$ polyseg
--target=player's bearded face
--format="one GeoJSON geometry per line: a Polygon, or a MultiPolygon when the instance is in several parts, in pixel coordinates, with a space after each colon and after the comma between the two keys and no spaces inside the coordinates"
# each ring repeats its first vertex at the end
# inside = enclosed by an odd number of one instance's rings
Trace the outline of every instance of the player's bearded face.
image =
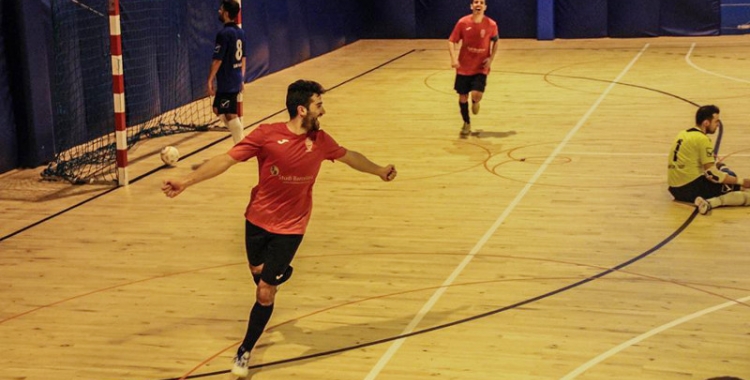
{"type": "Polygon", "coordinates": [[[303,128],[308,131],[316,131],[320,129],[320,124],[318,119],[319,115],[317,114],[313,114],[313,112],[308,112],[304,117],[302,123],[303,128]]]}
{"type": "Polygon", "coordinates": [[[307,113],[303,116],[302,124],[303,128],[309,131],[316,131],[320,129],[319,118],[325,114],[325,110],[320,95],[314,94],[312,97],[309,105],[306,109],[307,113]]]}

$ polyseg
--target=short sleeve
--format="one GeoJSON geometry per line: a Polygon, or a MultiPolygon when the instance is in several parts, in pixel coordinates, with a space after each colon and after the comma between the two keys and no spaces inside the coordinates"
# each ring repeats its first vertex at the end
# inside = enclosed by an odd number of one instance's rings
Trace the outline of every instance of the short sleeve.
{"type": "Polygon", "coordinates": [[[700,161],[701,165],[709,164],[715,162],[715,158],[713,150],[713,145],[710,139],[706,135],[702,140],[700,156],[700,161]]]}
{"type": "Polygon", "coordinates": [[[449,41],[454,43],[458,43],[462,38],[462,34],[461,21],[457,22],[449,38],[449,41]]]}
{"type": "Polygon", "coordinates": [[[226,37],[224,33],[217,33],[216,40],[213,55],[213,60],[223,60],[223,58],[226,53],[227,48],[226,37]]]}
{"type": "Polygon", "coordinates": [[[257,156],[266,139],[266,134],[263,126],[259,126],[233,147],[229,150],[228,154],[237,161],[246,161],[253,157],[257,156]]]}
{"type": "Polygon", "coordinates": [[[343,147],[338,144],[331,136],[326,133],[322,131],[318,131],[316,141],[323,152],[323,158],[330,160],[334,160],[338,159],[342,157],[346,154],[347,150],[343,147]]]}

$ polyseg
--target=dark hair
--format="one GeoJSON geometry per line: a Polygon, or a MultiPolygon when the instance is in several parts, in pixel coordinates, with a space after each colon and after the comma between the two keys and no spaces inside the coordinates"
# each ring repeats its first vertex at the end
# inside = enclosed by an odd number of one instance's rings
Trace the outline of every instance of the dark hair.
{"type": "Polygon", "coordinates": [[[236,20],[240,10],[240,6],[238,2],[234,0],[222,0],[221,3],[221,8],[223,8],[223,10],[227,12],[231,20],[236,20]]]}
{"type": "Polygon", "coordinates": [[[288,86],[286,101],[287,110],[291,118],[295,118],[298,115],[297,106],[303,106],[307,109],[311,103],[313,94],[321,95],[325,93],[325,90],[322,85],[316,82],[308,80],[302,80],[300,79],[288,86]]]}
{"type": "Polygon", "coordinates": [[[718,107],[714,105],[706,105],[701,107],[696,111],[695,121],[697,126],[701,125],[705,119],[709,121],[713,120],[713,115],[721,112],[718,107]]]}

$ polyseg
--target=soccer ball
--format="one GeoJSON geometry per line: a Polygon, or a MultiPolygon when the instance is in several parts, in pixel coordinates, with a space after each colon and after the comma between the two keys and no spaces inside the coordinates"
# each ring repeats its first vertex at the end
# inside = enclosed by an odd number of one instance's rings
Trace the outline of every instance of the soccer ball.
{"type": "Polygon", "coordinates": [[[167,146],[161,149],[160,155],[161,159],[166,165],[173,166],[176,164],[180,157],[179,151],[175,147],[171,146],[167,146]]]}

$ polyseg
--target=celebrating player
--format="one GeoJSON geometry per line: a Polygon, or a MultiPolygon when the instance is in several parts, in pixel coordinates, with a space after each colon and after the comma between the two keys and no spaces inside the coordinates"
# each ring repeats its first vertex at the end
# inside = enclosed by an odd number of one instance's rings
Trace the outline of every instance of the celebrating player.
{"type": "Polygon", "coordinates": [[[463,138],[471,134],[471,123],[468,108],[469,94],[472,101],[472,114],[478,114],[482,97],[485,90],[487,78],[498,47],[497,42],[499,38],[497,23],[484,14],[487,8],[485,0],[473,0],[471,4],[472,14],[465,16],[458,20],[449,38],[448,44],[452,67],[456,69],[454,88],[459,95],[460,112],[464,122],[460,134],[463,138]],[[460,42],[460,53],[456,56],[456,50],[460,42]]]}
{"type": "Polygon", "coordinates": [[[246,335],[237,352],[232,372],[236,376],[247,377],[250,354],[271,316],[278,286],[289,279],[292,273],[291,262],[303,238],[312,211],[312,190],[322,162],[326,160],[339,161],[359,171],[375,175],[386,181],[394,180],[397,173],[393,165],[379,166],[361,154],[338,145],[335,140],[320,128],[319,119],[325,114],[322,97],[325,89],[314,81],[298,80],[288,87],[286,105],[290,118],[288,122],[261,125],[226,153],[214,157],[183,178],[165,180],[161,190],[170,198],[178,195],[188,187],[221,174],[239,162],[257,157],[260,176],[258,184],[252,189],[249,204],[246,209],[245,238],[246,252],[253,279],[256,284],[256,302],[251,310],[246,335]]]}

